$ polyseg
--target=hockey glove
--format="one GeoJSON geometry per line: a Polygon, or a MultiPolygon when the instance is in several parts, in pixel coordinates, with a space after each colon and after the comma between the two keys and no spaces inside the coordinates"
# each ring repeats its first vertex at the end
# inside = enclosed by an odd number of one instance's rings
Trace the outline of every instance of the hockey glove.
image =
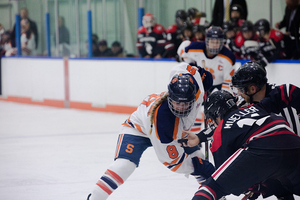
{"type": "Polygon", "coordinates": [[[214,131],[216,128],[217,127],[213,124],[212,123],[209,127],[202,130],[197,134],[196,134],[198,137],[200,141],[200,143],[203,142],[205,142],[209,140],[212,140],[212,138],[214,131]]]}
{"type": "Polygon", "coordinates": [[[241,200],[247,200],[245,199],[253,200],[257,199],[261,194],[264,195],[266,194],[267,190],[267,186],[265,184],[261,183],[260,184],[256,184],[250,188],[248,190],[245,194],[244,198],[241,200]]]}
{"type": "Polygon", "coordinates": [[[206,160],[202,160],[202,159],[198,157],[194,157],[193,156],[192,161],[194,168],[194,172],[190,174],[193,175],[200,175],[206,179],[208,178],[214,173],[215,169],[213,165],[208,161],[206,160]]]}

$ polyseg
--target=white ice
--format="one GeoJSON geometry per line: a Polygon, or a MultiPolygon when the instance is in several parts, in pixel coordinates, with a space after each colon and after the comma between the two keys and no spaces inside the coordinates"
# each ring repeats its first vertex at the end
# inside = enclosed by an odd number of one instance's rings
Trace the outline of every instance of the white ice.
{"type": "MultiPolygon", "coordinates": [[[[119,114],[59,108],[31,105],[0,101],[0,200],[85,200],[97,181],[113,161],[115,147],[121,123],[128,118],[128,114],[119,114]]],[[[168,199],[177,200],[190,200],[199,186],[193,177],[186,178],[182,175],[171,172],[158,161],[152,148],[148,148],[141,159],[140,165],[124,184],[117,189],[107,200],[164,200],[168,199]]],[[[237,197],[232,195],[227,197],[228,200],[235,200],[240,199],[244,196],[237,197]]],[[[276,200],[272,196],[269,200],[276,200]]],[[[295,199],[300,200],[300,196],[295,199]]]]}

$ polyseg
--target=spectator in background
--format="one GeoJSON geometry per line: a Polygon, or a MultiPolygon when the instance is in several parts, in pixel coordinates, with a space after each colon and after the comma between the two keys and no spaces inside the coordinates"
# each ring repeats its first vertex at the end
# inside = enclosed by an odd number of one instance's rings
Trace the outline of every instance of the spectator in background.
{"type": "Polygon", "coordinates": [[[22,19],[21,22],[21,45],[22,55],[25,56],[34,56],[35,54],[35,46],[36,48],[35,40],[35,36],[33,32],[30,28],[30,23],[28,19],[22,19]]]}
{"type": "Polygon", "coordinates": [[[259,19],[255,24],[255,30],[257,31],[259,47],[260,47],[260,52],[265,59],[261,60],[264,63],[260,63],[265,66],[269,63],[277,59],[285,59],[285,46],[283,38],[283,33],[278,30],[271,29],[269,21],[265,19],[259,19]]]}
{"type": "Polygon", "coordinates": [[[143,26],[140,27],[137,33],[137,41],[136,45],[138,49],[139,53],[142,58],[162,58],[164,52],[166,41],[166,36],[164,27],[160,24],[157,24],[156,21],[155,17],[150,13],[146,13],[143,17],[142,24],[143,22],[143,26]]]}
{"type": "Polygon", "coordinates": [[[193,25],[198,24],[199,24],[200,18],[201,15],[199,14],[201,14],[197,8],[191,7],[193,8],[189,8],[187,12],[188,18],[189,20],[193,25]]]}
{"type": "Polygon", "coordinates": [[[235,52],[235,55],[237,59],[244,59],[257,60],[257,57],[259,53],[259,46],[257,41],[258,37],[255,32],[253,23],[250,21],[245,20],[242,24],[240,32],[238,32],[236,37],[235,40],[235,44],[239,51],[235,52]]]}
{"type": "Polygon", "coordinates": [[[187,40],[192,41],[196,41],[196,38],[194,37],[193,30],[193,24],[189,22],[186,22],[183,27],[182,35],[183,37],[183,41],[187,40]]]}
{"type": "Polygon", "coordinates": [[[285,41],[287,47],[288,45],[287,52],[287,58],[295,59],[299,59],[300,53],[299,35],[300,17],[300,9],[299,0],[286,0],[286,5],[284,17],[281,22],[277,22],[275,25],[275,28],[280,29],[285,27],[286,29],[285,36],[286,34],[285,41]]]}
{"type": "Polygon", "coordinates": [[[4,56],[3,55],[7,56],[11,56],[16,54],[16,49],[12,47],[15,46],[12,42],[13,42],[10,37],[11,37],[11,33],[10,31],[6,31],[2,34],[1,35],[1,39],[0,44],[1,42],[0,49],[0,56],[4,56]]]}
{"type": "Polygon", "coordinates": [[[212,20],[211,25],[218,26],[222,27],[223,23],[229,21],[230,19],[230,9],[232,5],[236,4],[241,6],[244,12],[243,19],[247,19],[248,12],[247,9],[247,4],[245,0],[216,0],[214,6],[212,20]]]}
{"type": "Polygon", "coordinates": [[[237,33],[237,29],[235,25],[230,21],[223,23],[223,28],[225,39],[225,45],[235,54],[236,52],[240,52],[240,49],[236,47],[235,40],[237,33]]]}
{"type": "Polygon", "coordinates": [[[101,40],[98,45],[98,46],[100,52],[99,57],[109,57],[113,55],[113,54],[110,48],[108,48],[107,43],[107,41],[105,40],[101,40]]]}
{"type": "MultiPolygon", "coordinates": [[[[64,17],[60,17],[58,18],[59,34],[59,44],[64,44],[62,43],[70,44],[70,37],[69,30],[66,28],[65,23],[64,17]]],[[[56,43],[56,35],[54,35],[54,43],[56,43]]]]}
{"type": "Polygon", "coordinates": [[[193,28],[193,32],[194,36],[197,41],[201,42],[205,41],[205,27],[200,25],[194,25],[193,28]]]}
{"type": "Polygon", "coordinates": [[[112,57],[124,57],[124,54],[123,49],[120,42],[116,41],[114,42],[113,42],[111,47],[112,57]]]}
{"type": "Polygon", "coordinates": [[[184,25],[184,24],[187,20],[187,14],[185,10],[177,10],[175,16],[175,20],[176,24],[171,25],[167,28],[166,33],[166,39],[165,52],[163,57],[169,58],[173,58],[176,57],[177,53],[178,52],[176,52],[179,46],[182,42],[182,29],[184,25]]]}
{"type": "MultiPolygon", "coordinates": [[[[32,30],[33,33],[35,37],[35,49],[37,49],[38,45],[38,32],[36,23],[29,18],[29,14],[27,8],[22,8],[20,11],[20,17],[22,21],[22,19],[26,19],[28,20],[30,25],[29,29],[32,30]]],[[[11,40],[15,40],[16,36],[15,35],[15,27],[16,29],[15,24],[13,30],[11,33],[11,40]]]]}
{"type": "Polygon", "coordinates": [[[245,21],[243,15],[244,15],[244,11],[242,7],[240,5],[236,4],[235,4],[231,6],[230,11],[230,20],[234,25],[237,29],[238,30],[239,30],[243,22],[245,21]]]}

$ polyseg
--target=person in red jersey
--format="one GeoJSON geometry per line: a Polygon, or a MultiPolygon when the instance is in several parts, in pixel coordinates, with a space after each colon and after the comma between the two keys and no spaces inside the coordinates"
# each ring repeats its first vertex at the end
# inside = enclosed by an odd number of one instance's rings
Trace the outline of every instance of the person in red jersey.
{"type": "Polygon", "coordinates": [[[165,49],[166,39],[165,29],[161,24],[157,24],[156,21],[155,17],[150,13],[146,13],[143,17],[142,21],[143,25],[138,29],[137,36],[137,41],[136,45],[138,49],[139,53],[142,58],[162,58],[165,49]]]}

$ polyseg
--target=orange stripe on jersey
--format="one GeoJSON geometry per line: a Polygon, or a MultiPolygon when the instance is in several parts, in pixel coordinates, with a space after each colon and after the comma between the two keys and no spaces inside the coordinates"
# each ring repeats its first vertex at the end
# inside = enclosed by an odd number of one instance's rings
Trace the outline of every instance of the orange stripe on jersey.
{"type": "Polygon", "coordinates": [[[203,52],[203,50],[201,49],[189,49],[188,52],[203,52]]]}
{"type": "Polygon", "coordinates": [[[189,131],[194,131],[192,132],[196,131],[200,131],[201,129],[201,127],[197,128],[193,128],[189,131]]]}
{"type": "Polygon", "coordinates": [[[123,123],[122,124],[122,125],[132,128],[130,125],[125,122],[123,123]]]}
{"type": "Polygon", "coordinates": [[[98,180],[99,181],[95,184],[97,185],[102,189],[108,194],[110,195],[112,192],[102,181],[98,180]]]}
{"type": "Polygon", "coordinates": [[[230,73],[230,74],[232,77],[235,71],[234,68],[230,73]]]}
{"type": "Polygon", "coordinates": [[[115,156],[116,159],[119,153],[120,149],[120,148],[123,138],[124,135],[122,133],[119,137],[119,138],[116,151],[115,156]]]}
{"type": "Polygon", "coordinates": [[[196,118],[196,120],[195,121],[199,122],[203,122],[204,120],[204,113],[201,113],[202,117],[200,120],[200,118],[196,118]]]}
{"type": "Polygon", "coordinates": [[[160,138],[158,134],[157,127],[157,114],[159,109],[161,105],[159,105],[156,109],[154,113],[154,124],[157,138],[160,140],[160,138]]]}
{"type": "Polygon", "coordinates": [[[231,80],[224,80],[224,82],[231,83],[231,80]]]}
{"type": "Polygon", "coordinates": [[[231,64],[232,66],[233,64],[232,60],[228,57],[224,55],[220,54],[216,55],[224,58],[228,60],[231,64]]]}
{"type": "Polygon", "coordinates": [[[143,133],[140,125],[136,124],[134,124],[137,130],[143,133]]]}
{"type": "Polygon", "coordinates": [[[180,157],[177,158],[170,163],[164,162],[163,164],[166,166],[172,165],[177,163],[176,162],[179,160],[180,157]]]}
{"type": "Polygon", "coordinates": [[[173,140],[176,140],[177,139],[177,135],[179,123],[179,118],[177,117],[176,116],[175,121],[173,135],[173,140]]]}
{"type": "MultiPolygon", "coordinates": [[[[181,166],[183,162],[181,162],[181,163],[177,165],[173,168],[170,170],[174,172],[178,170],[177,169],[181,166]]],[[[189,156],[187,155],[185,159],[189,156]]]]}
{"type": "Polygon", "coordinates": [[[112,171],[108,169],[106,169],[108,170],[104,173],[110,176],[120,184],[123,184],[125,182],[123,180],[119,175],[112,171]]]}
{"type": "Polygon", "coordinates": [[[197,101],[201,93],[200,89],[199,89],[196,94],[195,96],[195,98],[196,96],[195,101],[197,101]]]}
{"type": "Polygon", "coordinates": [[[229,89],[231,87],[223,85],[222,84],[222,88],[229,89]]]}

